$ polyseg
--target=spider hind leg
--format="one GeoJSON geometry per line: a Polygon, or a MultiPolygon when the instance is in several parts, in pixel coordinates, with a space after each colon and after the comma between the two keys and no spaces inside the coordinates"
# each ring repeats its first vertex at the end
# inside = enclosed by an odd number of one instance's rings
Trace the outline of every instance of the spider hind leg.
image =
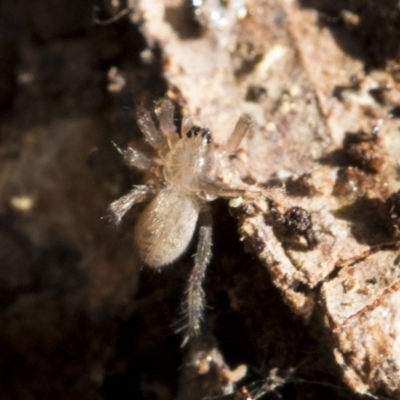
{"type": "Polygon", "coordinates": [[[184,308],[188,323],[188,331],[185,340],[186,341],[191,337],[199,335],[205,306],[205,294],[202,285],[204,280],[206,269],[209,264],[212,254],[211,250],[212,244],[212,220],[210,211],[208,210],[201,213],[199,219],[199,236],[197,248],[197,252],[195,256],[195,263],[190,276],[186,293],[184,308]]]}
{"type": "Polygon", "coordinates": [[[108,207],[111,212],[111,216],[113,221],[118,226],[124,216],[134,205],[142,202],[146,200],[151,192],[151,187],[143,185],[133,187],[135,188],[129,192],[129,193],[115,201],[108,207]]]}

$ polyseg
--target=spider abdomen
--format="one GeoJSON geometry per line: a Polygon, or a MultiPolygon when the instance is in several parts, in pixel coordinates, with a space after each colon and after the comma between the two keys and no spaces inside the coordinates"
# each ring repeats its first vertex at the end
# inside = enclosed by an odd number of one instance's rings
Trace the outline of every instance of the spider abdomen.
{"type": "Polygon", "coordinates": [[[199,206],[191,197],[186,195],[171,188],[164,188],[157,195],[148,205],[139,217],[134,230],[134,238],[140,256],[145,263],[151,267],[161,267],[171,263],[179,257],[188,247],[195,231],[199,212],[199,206]]]}

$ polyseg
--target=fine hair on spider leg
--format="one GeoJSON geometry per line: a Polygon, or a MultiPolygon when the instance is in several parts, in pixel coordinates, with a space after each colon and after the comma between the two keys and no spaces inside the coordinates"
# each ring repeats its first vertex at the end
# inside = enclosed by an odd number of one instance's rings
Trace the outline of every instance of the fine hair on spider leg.
{"type": "Polygon", "coordinates": [[[100,11],[99,7],[94,6],[93,9],[93,22],[98,25],[106,26],[112,24],[116,22],[125,16],[129,15],[132,11],[132,9],[127,7],[119,12],[114,16],[110,18],[106,19],[103,20],[98,18],[99,11],[100,11]]]}
{"type": "Polygon", "coordinates": [[[160,149],[164,145],[165,139],[162,135],[160,131],[156,126],[152,118],[151,114],[147,110],[142,107],[139,107],[136,114],[137,120],[138,125],[147,143],[156,150],[160,149]]]}
{"type": "Polygon", "coordinates": [[[159,126],[161,131],[167,139],[171,139],[175,142],[179,137],[177,135],[177,131],[176,127],[174,123],[174,107],[172,103],[167,99],[162,99],[156,103],[156,112],[158,116],[159,120],[159,126]]]}
{"type": "Polygon", "coordinates": [[[140,151],[130,147],[124,150],[120,149],[113,141],[112,143],[117,150],[123,157],[124,164],[128,167],[137,169],[140,171],[146,171],[150,168],[152,164],[152,160],[140,151]]]}
{"type": "Polygon", "coordinates": [[[207,209],[201,213],[199,219],[199,236],[194,266],[191,273],[186,290],[187,294],[184,311],[187,315],[188,323],[188,327],[187,338],[193,335],[197,335],[200,333],[201,323],[205,306],[205,294],[202,285],[205,275],[206,269],[211,259],[212,251],[212,218],[209,209],[207,209]]]}
{"type": "Polygon", "coordinates": [[[113,221],[118,226],[122,220],[124,216],[133,206],[142,202],[146,200],[149,196],[151,192],[151,188],[147,186],[143,185],[138,185],[133,188],[130,192],[112,203],[109,207],[111,213],[111,217],[113,221]]]}

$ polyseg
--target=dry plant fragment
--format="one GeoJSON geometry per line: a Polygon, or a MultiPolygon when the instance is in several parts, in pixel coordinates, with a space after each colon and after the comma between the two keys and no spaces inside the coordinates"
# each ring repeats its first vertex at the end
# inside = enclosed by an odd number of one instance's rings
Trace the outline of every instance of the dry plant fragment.
{"type": "Polygon", "coordinates": [[[229,198],[244,197],[250,194],[260,194],[261,190],[243,183],[230,164],[229,158],[237,149],[251,124],[251,117],[246,114],[241,116],[225,145],[218,147],[213,143],[210,131],[185,121],[182,125],[181,138],[177,133],[173,118],[174,108],[172,102],[167,99],[161,99],[156,105],[155,110],[158,120],[158,127],[154,122],[151,114],[142,107],[137,112],[138,124],[147,142],[153,149],[153,156],[149,158],[136,149],[130,148],[121,152],[126,165],[146,172],[143,185],[136,186],[131,192],[112,203],[109,208],[117,225],[133,206],[146,200],[151,200],[136,221],[133,236],[138,252],[143,261],[151,268],[161,268],[172,263],[182,255],[188,247],[197,228],[199,232],[199,238],[195,260],[195,264],[189,279],[184,307],[187,318],[188,338],[199,333],[205,300],[202,285],[206,269],[211,259],[212,233],[211,215],[207,203],[219,197],[229,198]],[[222,178],[228,176],[230,184],[222,183],[222,178]]]}
{"type": "Polygon", "coordinates": [[[233,369],[227,365],[222,354],[216,347],[216,343],[206,342],[212,338],[203,336],[192,342],[188,352],[186,361],[182,370],[182,379],[176,400],[196,399],[207,400],[224,398],[230,398],[235,395],[237,382],[244,378],[247,372],[247,366],[242,364],[233,369]]]}

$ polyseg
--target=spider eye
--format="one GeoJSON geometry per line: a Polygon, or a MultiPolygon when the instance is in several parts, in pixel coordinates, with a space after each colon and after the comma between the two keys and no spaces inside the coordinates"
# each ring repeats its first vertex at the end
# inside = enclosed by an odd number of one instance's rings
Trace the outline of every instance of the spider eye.
{"type": "Polygon", "coordinates": [[[206,139],[207,143],[211,143],[212,139],[211,137],[211,133],[208,129],[204,129],[206,130],[203,130],[201,134],[202,138],[206,139]]]}
{"type": "Polygon", "coordinates": [[[187,138],[196,137],[200,134],[202,138],[206,139],[207,143],[211,143],[212,139],[211,138],[211,133],[208,129],[204,129],[197,126],[193,126],[187,133],[187,138]]]}
{"type": "Polygon", "coordinates": [[[193,126],[187,133],[187,137],[190,138],[194,136],[198,136],[198,134],[203,130],[198,126],[193,126]]]}

